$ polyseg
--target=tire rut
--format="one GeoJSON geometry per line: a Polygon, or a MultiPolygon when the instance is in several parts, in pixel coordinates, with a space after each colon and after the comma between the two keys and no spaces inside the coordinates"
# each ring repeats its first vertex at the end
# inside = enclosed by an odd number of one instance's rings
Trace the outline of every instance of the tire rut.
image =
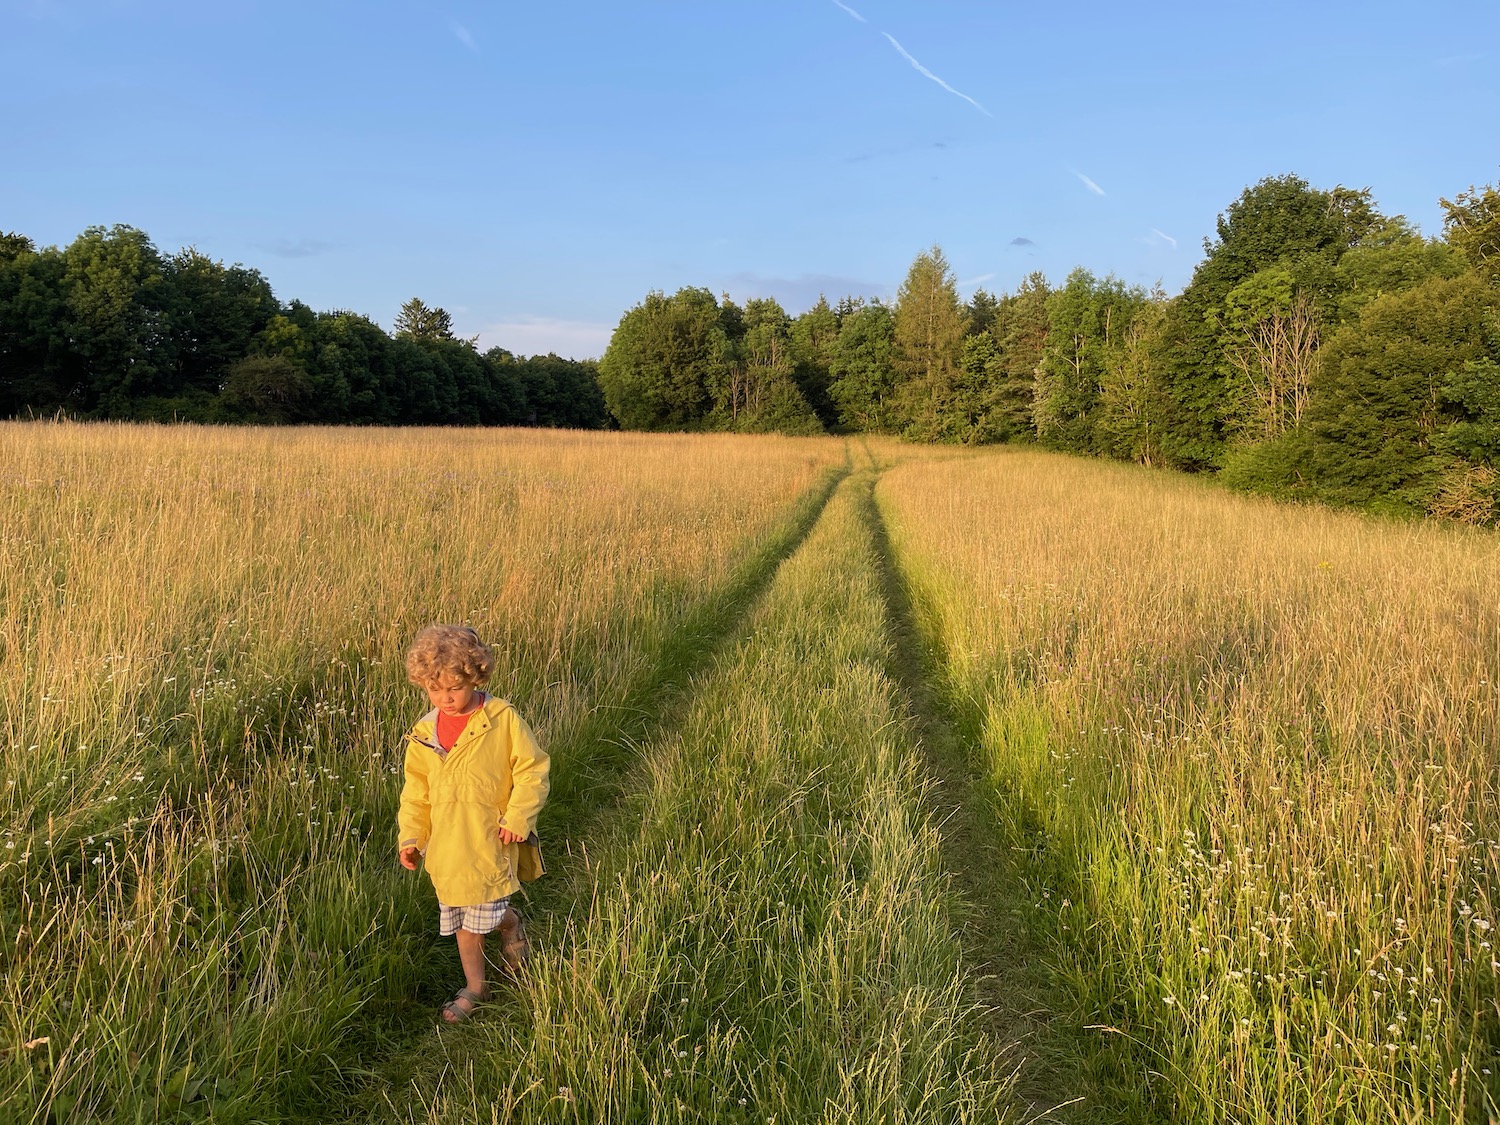
{"type": "MultiPolygon", "coordinates": [[[[762,549],[741,565],[727,583],[700,605],[662,646],[652,664],[620,698],[595,713],[549,749],[554,760],[582,762],[575,775],[562,780],[566,796],[561,810],[552,802],[547,834],[566,843],[548,856],[548,878],[527,894],[525,904],[538,919],[529,926],[535,938],[546,943],[551,933],[563,934],[573,906],[588,893],[586,840],[618,805],[638,758],[635,749],[671,729],[691,704],[694,683],[733,641],[773,583],[783,564],[796,553],[822,518],[834,494],[852,472],[852,463],[827,474],[798,501],[796,509],[762,549]]],[[[388,1099],[406,1085],[413,1046],[432,1033],[431,1001],[417,1003],[405,1033],[394,1036],[392,1048],[359,1075],[364,1082],[336,1106],[320,1106],[310,1119],[356,1121],[388,1119],[392,1103],[388,1099]]]]}
{"type": "Polygon", "coordinates": [[[1022,1057],[1016,1092],[1026,1104],[1029,1120],[1096,1120],[1092,1082],[1052,1061],[1057,1051],[1045,1045],[1058,1035],[1054,1023],[1067,1003],[1051,993],[1042,964],[1045,954],[1023,925],[1030,905],[1026,887],[1017,879],[1015,858],[1005,854],[994,827],[1000,812],[986,797],[972,755],[939,688],[941,667],[919,628],[908,582],[899,567],[875,493],[879,471],[864,481],[861,496],[873,546],[875,563],[889,623],[893,655],[889,671],[906,697],[908,714],[920,743],[940,820],[944,865],[968,910],[960,937],[971,959],[975,995],[990,1033],[1005,1044],[1015,1044],[1022,1057]]]}

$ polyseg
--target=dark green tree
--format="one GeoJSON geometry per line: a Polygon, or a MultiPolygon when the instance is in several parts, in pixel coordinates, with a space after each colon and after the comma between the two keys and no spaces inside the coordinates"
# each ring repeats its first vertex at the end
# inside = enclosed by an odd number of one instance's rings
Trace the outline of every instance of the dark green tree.
{"type": "Polygon", "coordinates": [[[1122,347],[1135,313],[1147,301],[1144,293],[1111,276],[1098,281],[1091,272],[1079,267],[1070,274],[1063,287],[1052,292],[1047,301],[1048,333],[1034,388],[1033,419],[1040,441],[1051,448],[1080,453],[1105,453],[1108,443],[1096,429],[1102,390],[1110,371],[1118,367],[1117,351],[1122,347]]]}
{"type": "Polygon", "coordinates": [[[1486,328],[1495,296],[1477,275],[1470,273],[1454,279],[1433,278],[1409,291],[1377,298],[1324,345],[1307,412],[1311,444],[1309,468],[1321,494],[1335,501],[1409,512],[1423,512],[1439,485],[1447,464],[1434,438],[1450,421],[1445,405],[1468,363],[1487,359],[1486,328]]]}
{"type": "Polygon", "coordinates": [[[282,311],[268,283],[258,272],[239,265],[227,267],[188,247],[165,261],[173,296],[170,330],[177,367],[173,381],[175,392],[196,391],[205,394],[217,394],[230,367],[249,353],[255,337],[282,311]]]}
{"type": "Polygon", "coordinates": [[[1492,339],[1486,357],[1465,362],[1463,368],[1449,375],[1442,388],[1442,398],[1446,422],[1434,437],[1434,447],[1440,452],[1468,463],[1490,469],[1500,468],[1500,346],[1492,339]]]}
{"type": "Polygon", "coordinates": [[[498,348],[481,357],[471,341],[455,339],[448,313],[414,300],[404,305],[395,338],[365,317],[343,310],[319,313],[296,299],[282,307],[259,272],[214,261],[190,247],[164,259],[142,231],[121,226],[88,229],[65,250],[41,249],[22,234],[0,234],[0,414],[66,411],[92,417],[281,424],[308,422],[342,423],[521,424],[600,426],[608,423],[595,366],[550,356],[521,361],[498,348]]]}
{"type": "Polygon", "coordinates": [[[65,266],[61,253],[54,248],[36,249],[30,239],[17,234],[0,235],[0,416],[83,408],[83,388],[69,350],[64,281],[65,266]]]}
{"type": "Polygon", "coordinates": [[[1007,386],[1004,378],[1003,355],[993,335],[989,331],[967,334],[963,339],[959,373],[955,382],[952,410],[956,440],[968,444],[980,444],[1007,440],[1013,436],[1008,424],[1009,412],[1004,397],[1007,386]]]}
{"type": "Polygon", "coordinates": [[[110,228],[90,227],[63,252],[63,285],[68,358],[80,387],[83,408],[98,417],[134,418],[138,399],[171,393],[170,377],[175,365],[168,311],[174,298],[161,258],[145,232],[121,224],[110,228]]]}
{"type": "Polygon", "coordinates": [[[597,378],[596,362],[565,359],[550,353],[525,359],[514,364],[523,386],[528,410],[526,424],[579,429],[599,429],[608,425],[610,418],[597,378]]]}
{"type": "Polygon", "coordinates": [[[746,330],[744,310],[732,300],[727,292],[721,295],[719,311],[719,322],[728,345],[732,348],[738,344],[746,330]]]}
{"type": "Polygon", "coordinates": [[[222,389],[222,399],[237,420],[271,425],[284,424],[307,420],[313,409],[312,380],[305,369],[282,355],[252,355],[229,366],[222,389]]]}
{"type": "Polygon", "coordinates": [[[313,377],[313,394],[315,420],[371,424],[427,422],[433,420],[432,403],[438,392],[423,351],[410,340],[394,341],[370,318],[346,311],[338,310],[315,315],[310,331],[316,354],[309,369],[313,377]]]}
{"type": "Polygon", "coordinates": [[[688,287],[669,298],[655,291],[623,316],[599,365],[599,378],[609,410],[623,428],[645,430],[692,430],[706,428],[726,380],[730,359],[730,342],[721,321],[719,304],[709,290],[688,287]]]}
{"type": "Polygon", "coordinates": [[[840,316],[821,294],[816,303],[793,321],[791,330],[794,362],[794,375],[798,388],[825,428],[837,426],[838,411],[829,395],[832,358],[840,327],[840,316]]]}
{"type": "Polygon", "coordinates": [[[989,332],[996,318],[1002,300],[980,288],[975,291],[964,311],[964,326],[965,334],[971,336],[989,332]]]}
{"type": "Polygon", "coordinates": [[[841,327],[831,353],[829,395],[836,408],[839,428],[859,432],[895,432],[896,418],[892,400],[896,380],[891,358],[894,334],[894,318],[891,309],[877,301],[845,311],[841,318],[841,327]]]}
{"type": "Polygon", "coordinates": [[[996,391],[996,409],[1004,415],[994,424],[1003,441],[1030,441],[1036,436],[1031,410],[1035,395],[1036,373],[1042,359],[1049,326],[1047,302],[1052,290],[1045,277],[1038,271],[1025,278],[1015,293],[1005,295],[998,304],[990,331],[1000,352],[1000,366],[996,377],[1004,384],[996,391]]]}
{"type": "Polygon", "coordinates": [[[897,379],[895,396],[899,422],[906,436],[919,441],[961,441],[965,429],[964,420],[955,413],[954,395],[960,371],[964,331],[963,316],[953,274],[939,246],[917,255],[897,295],[891,360],[897,379]]]}
{"type": "Polygon", "coordinates": [[[1161,434],[1163,455],[1171,465],[1190,470],[1214,468],[1222,462],[1234,424],[1236,396],[1225,386],[1233,371],[1224,354],[1223,303],[1232,290],[1259,271],[1275,265],[1285,267],[1322,317],[1333,302],[1333,272],[1342,254],[1378,228],[1383,220],[1372,208],[1368,192],[1346,189],[1316,190],[1298,176],[1267,177],[1245,191],[1216,221],[1216,238],[1204,240],[1205,257],[1182,296],[1171,304],[1163,329],[1162,356],[1169,414],[1161,434]]]}
{"type": "Polygon", "coordinates": [[[451,316],[442,308],[430,307],[418,298],[413,297],[402,305],[394,323],[394,335],[399,338],[408,339],[421,343],[433,343],[454,340],[451,316]]]}

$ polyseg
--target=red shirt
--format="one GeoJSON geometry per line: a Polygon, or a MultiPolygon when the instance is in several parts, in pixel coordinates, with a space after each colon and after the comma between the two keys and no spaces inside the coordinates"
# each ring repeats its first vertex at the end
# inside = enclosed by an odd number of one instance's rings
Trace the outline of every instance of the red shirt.
{"type": "Polygon", "coordinates": [[[469,714],[454,716],[448,716],[440,711],[436,718],[436,736],[439,744],[445,751],[451,749],[467,726],[473,714],[479,713],[478,708],[469,714]]]}

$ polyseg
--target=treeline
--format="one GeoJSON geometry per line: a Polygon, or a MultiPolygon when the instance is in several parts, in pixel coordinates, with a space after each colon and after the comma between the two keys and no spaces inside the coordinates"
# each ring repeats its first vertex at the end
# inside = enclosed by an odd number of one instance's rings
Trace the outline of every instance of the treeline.
{"type": "Polygon", "coordinates": [[[610,424],[593,364],[548,356],[521,358],[499,347],[480,353],[472,340],[455,338],[448,313],[415,299],[405,304],[391,334],[366,317],[347,311],[317,312],[297,300],[282,305],[261,273],[238,265],[227,267],[189,248],[171,256],[159,253],[145,233],[127,226],[89,228],[65,249],[39,248],[22,234],[0,234],[0,416],[65,415],[90,419],[256,423],[532,425],[590,428],[610,424]]]}
{"type": "Polygon", "coordinates": [[[1424,238],[1402,217],[1379,214],[1367,191],[1316,189],[1294,175],[1248,187],[1223,214],[1188,287],[1173,298],[1078,269],[1056,288],[1036,273],[1007,295],[979,291],[965,305],[939,247],[917,256],[893,306],[847,298],[790,318],[774,300],[720,301],[701,288],[651,296],[623,316],[598,370],[611,413],[629,428],[887,432],[924,442],[1034,442],[1056,450],[1220,474],[1237,487],[1283,496],[1494,523],[1500,501],[1500,193],[1488,186],[1444,201],[1444,238],[1424,238]]]}
{"type": "Polygon", "coordinates": [[[190,248],[165,257],[135,228],[90,228],[65,249],[38,248],[24,235],[0,235],[0,415],[270,423],[537,425],[789,433],[884,432],[923,442],[1028,442],[1063,451],[1217,474],[1236,487],[1272,494],[1494,524],[1500,509],[1500,191],[1488,186],[1444,201],[1444,237],[1424,238],[1403,217],[1381,215],[1367,191],[1319,189],[1290,174],[1250,186],[1222,214],[1189,285],[1175,297],[1076,269],[1058,287],[1034,273],[1012,293],[978,292],[965,304],[939,247],[918,255],[892,305],[850,296],[791,317],[772,297],[737,303],[698,287],[651,295],[623,315],[600,362],[516,356],[454,337],[448,313],[412,299],[389,334],[362,315],[280,303],[258,271],[214,262],[190,248]]]}

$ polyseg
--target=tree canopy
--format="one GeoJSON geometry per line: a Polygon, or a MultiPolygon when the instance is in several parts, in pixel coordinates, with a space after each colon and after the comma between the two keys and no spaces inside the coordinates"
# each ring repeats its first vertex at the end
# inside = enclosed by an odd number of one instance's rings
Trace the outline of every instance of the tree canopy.
{"type": "Polygon", "coordinates": [[[480,356],[472,342],[454,338],[450,314],[415,297],[404,305],[390,336],[368,318],[346,311],[315,312],[300,302],[281,303],[258,271],[215,261],[191,247],[164,256],[138,228],[90,227],[65,248],[39,248],[21,233],[0,234],[0,413],[11,416],[64,413],[82,418],[216,422],[378,424],[497,424],[599,427],[612,424],[596,381],[594,364],[550,356],[519,359],[496,348],[480,356]]]}
{"type": "Polygon", "coordinates": [[[387,333],[361,314],[279,301],[259,272],[213,261],[191,247],[165,255],[134,227],[90,227],[66,248],[40,247],[22,233],[0,234],[0,414],[287,424],[501,424],[788,433],[880,432],[933,443],[1037,442],[1060,451],[1218,474],[1230,485],[1278,495],[1495,523],[1500,503],[1500,190],[1472,186],[1443,201],[1444,234],[1426,238],[1402,216],[1381,214],[1368,189],[1320,188],[1291,173],[1249,184],[1219,215],[1189,284],[1175,296],[1076,268],[1058,286],[1034,272],[1009,293],[977,289],[964,302],[941,246],[917,252],[893,302],[824,295],[800,314],[763,295],[737,302],[701,286],[652,292],[622,315],[600,363],[515,355],[456,337],[448,311],[411,297],[387,333]]]}

